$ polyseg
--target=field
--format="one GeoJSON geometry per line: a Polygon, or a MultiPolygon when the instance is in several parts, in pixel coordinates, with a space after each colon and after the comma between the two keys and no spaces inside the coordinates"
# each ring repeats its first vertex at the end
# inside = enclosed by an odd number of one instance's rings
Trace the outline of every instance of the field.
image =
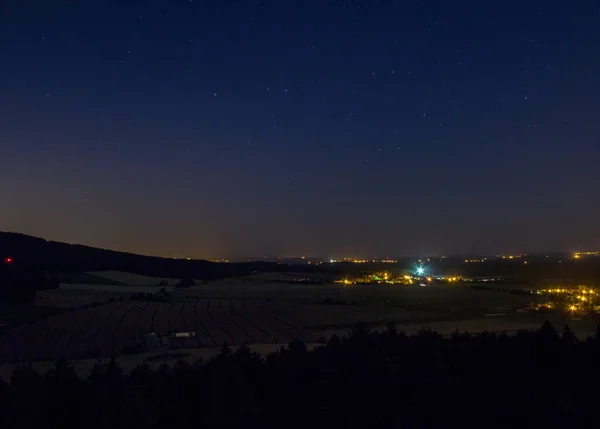
{"type": "MultiPolygon", "coordinates": [[[[427,327],[445,335],[457,331],[497,331],[514,332],[520,329],[536,329],[546,318],[559,327],[567,323],[580,334],[594,333],[595,322],[574,319],[560,313],[542,315],[525,311],[536,295],[508,294],[504,285],[476,289],[466,285],[411,286],[395,285],[364,286],[306,285],[283,283],[263,278],[251,277],[218,281],[180,290],[169,289],[170,302],[146,302],[129,300],[131,294],[140,292],[151,293],[160,291],[154,279],[141,279],[135,275],[109,273],[113,285],[62,285],[59,290],[38,293],[37,306],[61,310],[41,320],[8,329],[0,338],[0,362],[27,362],[53,360],[63,355],[70,359],[81,359],[119,355],[138,350],[149,332],[164,335],[174,332],[197,332],[205,349],[217,349],[224,344],[233,346],[242,344],[267,345],[285,344],[296,337],[310,343],[325,341],[333,334],[342,335],[359,321],[381,328],[391,321],[408,334],[427,327]],[[127,286],[125,280],[137,279],[134,285],[127,286]]],[[[103,273],[92,273],[98,278],[103,273]]]]}
{"type": "Polygon", "coordinates": [[[188,302],[140,302],[124,300],[77,310],[50,317],[41,322],[12,329],[0,341],[0,360],[10,362],[17,361],[24,362],[55,359],[62,356],[72,359],[119,354],[126,349],[142,342],[146,334],[154,332],[160,335],[166,335],[172,332],[196,332],[205,339],[205,347],[219,347],[223,345],[258,344],[284,344],[295,338],[310,338],[299,327],[278,316],[274,306],[265,302],[224,299],[201,299],[188,302]]]}
{"type": "Polygon", "coordinates": [[[112,284],[110,282],[132,286],[158,286],[161,282],[165,282],[167,286],[173,287],[182,279],[163,278],[151,277],[137,274],[118,271],[100,271],[98,272],[92,272],[87,274],[104,280],[105,284],[112,284]]]}

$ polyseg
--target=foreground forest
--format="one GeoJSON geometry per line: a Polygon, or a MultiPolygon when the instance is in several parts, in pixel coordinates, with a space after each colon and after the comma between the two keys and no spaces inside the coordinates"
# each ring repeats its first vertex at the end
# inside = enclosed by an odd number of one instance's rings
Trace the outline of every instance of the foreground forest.
{"type": "Polygon", "coordinates": [[[391,326],[384,332],[373,332],[365,325],[358,325],[347,338],[332,337],[327,345],[309,352],[301,341],[292,341],[288,347],[263,359],[244,347],[234,352],[226,348],[213,360],[191,364],[182,361],[171,367],[163,365],[156,370],[142,364],[126,375],[114,361],[96,366],[86,379],[80,379],[67,360],[59,360],[49,373],[42,375],[27,367],[16,370],[9,381],[0,383],[0,428],[188,428],[211,427],[424,427],[438,426],[497,427],[534,425],[538,427],[581,426],[597,420],[596,391],[600,381],[600,335],[580,343],[568,326],[560,332],[546,322],[537,332],[523,332],[513,336],[488,334],[472,335],[458,333],[447,339],[427,330],[410,337],[398,332],[391,326]]]}

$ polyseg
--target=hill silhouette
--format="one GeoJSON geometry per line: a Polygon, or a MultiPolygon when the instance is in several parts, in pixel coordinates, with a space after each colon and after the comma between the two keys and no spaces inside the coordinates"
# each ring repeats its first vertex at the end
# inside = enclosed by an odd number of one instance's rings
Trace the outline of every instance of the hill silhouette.
{"type": "MultiPolygon", "coordinates": [[[[300,270],[297,266],[265,262],[239,263],[219,263],[203,260],[190,260],[148,256],[97,248],[81,245],[51,241],[19,233],[7,232],[0,232],[0,257],[4,259],[9,257],[22,269],[40,270],[51,273],[72,272],[110,271],[121,271],[156,277],[164,277],[194,279],[207,281],[221,278],[246,275],[254,272],[287,271],[300,270]]],[[[301,271],[319,272],[318,267],[302,266],[301,271]]]]}

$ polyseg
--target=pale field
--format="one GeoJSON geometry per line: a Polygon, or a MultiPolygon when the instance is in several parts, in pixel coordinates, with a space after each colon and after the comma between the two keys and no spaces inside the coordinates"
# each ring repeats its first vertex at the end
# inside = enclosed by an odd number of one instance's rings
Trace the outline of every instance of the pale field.
{"type": "Polygon", "coordinates": [[[196,297],[265,300],[276,304],[280,314],[312,333],[314,337],[322,336],[327,338],[333,333],[344,333],[358,322],[365,322],[377,327],[392,322],[407,332],[415,332],[422,328],[429,328],[445,334],[457,331],[482,332],[514,332],[520,329],[528,330],[538,328],[547,319],[559,330],[567,323],[583,338],[595,333],[596,322],[587,318],[580,319],[574,316],[558,312],[546,314],[523,311],[531,304],[544,299],[537,295],[520,295],[508,293],[507,289],[517,290],[528,289],[526,285],[509,285],[495,284],[476,289],[467,284],[441,285],[422,287],[415,285],[369,285],[344,287],[340,285],[298,285],[286,283],[262,282],[253,280],[227,279],[193,287],[174,293],[196,297]],[[328,297],[334,304],[324,303],[328,297]]]}
{"type": "Polygon", "coordinates": [[[133,273],[117,271],[99,271],[95,272],[90,272],[89,274],[102,278],[118,282],[126,285],[135,286],[158,286],[162,280],[167,282],[168,286],[173,287],[182,279],[152,277],[133,273]]]}
{"type": "Polygon", "coordinates": [[[172,291],[176,288],[172,287],[148,286],[113,285],[97,285],[75,284],[61,284],[58,290],[69,291],[74,291],[75,293],[82,292],[114,293],[121,294],[130,294],[142,292],[145,293],[157,293],[163,289],[166,291],[172,291]]]}
{"type": "Polygon", "coordinates": [[[468,312],[474,309],[491,310],[507,307],[520,307],[530,302],[535,296],[522,296],[496,291],[503,285],[483,290],[473,289],[467,285],[437,285],[422,287],[415,285],[358,285],[344,286],[337,284],[309,285],[268,282],[251,282],[232,279],[228,281],[218,281],[200,285],[175,292],[184,296],[196,296],[204,298],[263,299],[283,304],[321,304],[328,298],[337,302],[352,303],[362,306],[376,306],[399,307],[420,310],[437,310],[455,312],[459,311],[468,312]]]}
{"type": "MultiPolygon", "coordinates": [[[[141,292],[148,293],[154,293],[159,291],[161,287],[145,286],[102,285],[92,285],[60,284],[59,289],[38,291],[36,294],[35,304],[39,306],[65,308],[77,308],[99,303],[104,303],[112,299],[127,298],[133,294],[141,292]]],[[[165,288],[171,290],[174,288],[165,288]]]]}
{"type": "Polygon", "coordinates": [[[129,301],[127,297],[136,292],[157,292],[158,286],[123,286],[67,285],[58,290],[39,292],[37,304],[59,307],[69,307],[71,311],[13,332],[4,338],[21,347],[17,352],[6,342],[6,360],[48,359],[62,352],[72,359],[86,358],[86,351],[100,349],[104,357],[116,343],[118,350],[139,340],[147,333],[192,330],[212,339],[199,353],[214,353],[223,342],[235,345],[247,343],[268,348],[296,337],[308,342],[327,340],[333,334],[344,335],[359,322],[369,323],[375,329],[384,329],[388,323],[395,322],[397,329],[411,334],[427,328],[446,336],[454,332],[513,332],[536,329],[547,319],[559,330],[567,323],[582,339],[594,333],[596,322],[589,319],[580,320],[564,313],[533,313],[524,310],[532,303],[543,298],[537,295],[518,295],[509,293],[503,288],[518,289],[515,285],[495,285],[481,289],[474,289],[465,284],[427,286],[381,285],[347,286],[337,285],[309,285],[280,283],[254,277],[222,280],[172,292],[173,302],[147,302],[129,301]],[[93,303],[107,303],[111,298],[115,302],[89,308],[80,308],[93,303]]]}
{"type": "Polygon", "coordinates": [[[311,334],[282,316],[277,305],[259,301],[220,299],[187,300],[158,302],[144,302],[119,299],[108,303],[63,311],[29,323],[14,326],[0,336],[0,362],[32,362],[58,359],[61,355],[72,360],[86,359],[92,357],[106,357],[112,354],[123,355],[143,350],[146,337],[151,332],[164,337],[177,332],[195,332],[199,340],[198,348],[218,348],[225,344],[236,346],[244,344],[285,344],[296,338],[311,342],[311,334]]]}
{"type": "MultiPolygon", "coordinates": [[[[210,299],[247,300],[268,302],[277,305],[279,313],[296,322],[304,328],[317,331],[350,327],[360,321],[376,325],[393,321],[397,323],[419,323],[424,322],[480,319],[487,313],[505,313],[509,315],[540,298],[534,295],[521,296],[497,291],[505,287],[515,289],[515,285],[495,285],[478,291],[464,284],[427,286],[383,285],[343,286],[338,284],[312,285],[281,283],[264,280],[265,275],[216,281],[170,292],[176,297],[187,300],[210,299]]],[[[136,286],[61,285],[61,290],[40,292],[38,302],[74,307],[121,296],[126,297],[135,292],[156,292],[161,288],[154,286],[139,286],[141,279],[136,286]]],[[[128,278],[144,278],[135,274],[119,273],[122,277],[114,276],[114,280],[122,282],[128,278]]]]}

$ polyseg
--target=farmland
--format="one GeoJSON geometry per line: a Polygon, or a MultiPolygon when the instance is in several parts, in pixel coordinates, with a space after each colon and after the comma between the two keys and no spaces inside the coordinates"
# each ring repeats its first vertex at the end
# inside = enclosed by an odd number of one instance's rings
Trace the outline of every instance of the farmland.
{"type": "Polygon", "coordinates": [[[222,299],[201,299],[187,302],[140,302],[123,300],[52,316],[41,322],[18,327],[9,331],[0,341],[0,360],[24,362],[55,359],[62,356],[72,359],[120,354],[124,349],[142,343],[145,335],[152,332],[162,335],[180,331],[193,331],[206,338],[204,347],[219,347],[223,345],[285,343],[295,338],[309,338],[300,328],[277,315],[274,306],[263,302],[222,299]]]}
{"type": "Polygon", "coordinates": [[[108,282],[112,282],[119,284],[133,286],[157,286],[159,283],[164,282],[166,286],[174,286],[182,279],[174,279],[170,278],[164,279],[162,278],[145,276],[137,274],[118,271],[102,271],[87,273],[103,280],[105,284],[111,284],[108,282]]]}
{"type": "MultiPolygon", "coordinates": [[[[108,273],[115,282],[109,285],[61,285],[61,289],[38,292],[37,308],[52,308],[53,312],[46,311],[44,318],[5,330],[0,339],[0,362],[28,362],[58,359],[61,355],[73,360],[143,352],[144,338],[151,332],[163,336],[176,332],[195,332],[200,340],[199,348],[216,349],[225,344],[233,346],[245,344],[262,345],[284,344],[296,338],[309,342],[325,341],[333,334],[342,335],[360,320],[380,328],[392,321],[409,334],[426,327],[447,335],[457,330],[475,332],[484,330],[514,332],[520,329],[535,329],[547,318],[559,327],[567,323],[581,334],[593,333],[595,324],[588,320],[579,320],[563,313],[546,314],[542,315],[525,311],[538,298],[534,295],[507,294],[502,285],[486,288],[474,288],[466,284],[420,286],[390,285],[341,286],[331,284],[299,285],[280,282],[259,275],[209,282],[185,289],[161,288],[155,284],[162,279],[115,273],[108,273]],[[148,294],[164,294],[164,300],[132,300],[130,295],[141,292],[148,294]]],[[[103,273],[93,273],[97,277],[102,277],[103,273]]]]}

